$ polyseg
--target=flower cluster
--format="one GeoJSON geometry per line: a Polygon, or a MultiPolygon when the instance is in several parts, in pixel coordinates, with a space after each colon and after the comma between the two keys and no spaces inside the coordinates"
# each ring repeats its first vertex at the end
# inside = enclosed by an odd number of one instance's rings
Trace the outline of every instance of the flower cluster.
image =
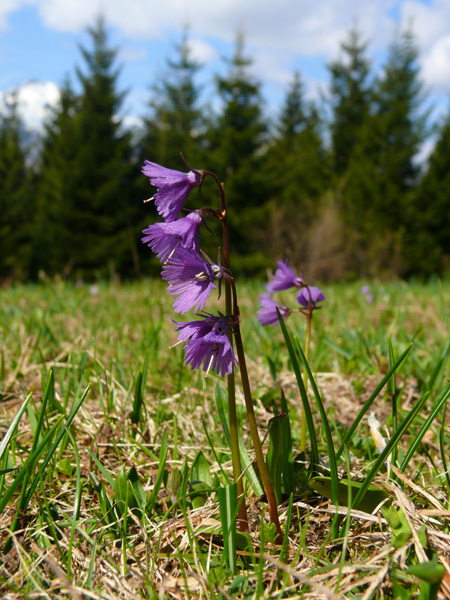
{"type": "MultiPolygon", "coordinates": [[[[224,274],[222,266],[205,261],[200,254],[200,228],[205,220],[201,210],[189,212],[186,216],[178,218],[183,207],[193,189],[200,186],[202,181],[202,173],[193,169],[186,173],[166,168],[146,160],[141,172],[149,178],[151,184],[158,188],[153,197],[158,212],[163,218],[165,222],[149,225],[144,231],[142,241],[148,245],[163,264],[162,277],[168,284],[167,289],[170,294],[176,296],[173,306],[175,312],[184,314],[192,309],[194,313],[202,311],[212,291],[217,289],[216,280],[220,281],[224,274]]],[[[223,376],[232,372],[238,365],[232,349],[229,333],[232,329],[225,315],[215,316],[206,313],[200,315],[202,320],[183,323],[176,322],[179,342],[185,342],[185,361],[192,369],[199,368],[203,364],[204,372],[214,371],[223,376]]]]}
{"type": "Polygon", "coordinates": [[[302,276],[296,275],[294,271],[290,268],[287,260],[277,262],[277,269],[272,280],[266,286],[267,292],[260,295],[260,303],[261,307],[258,312],[258,320],[263,326],[279,323],[278,312],[285,321],[292,312],[297,311],[307,314],[320,307],[316,304],[327,299],[319,288],[307,285],[302,276]],[[300,306],[295,309],[283,306],[272,299],[272,295],[276,292],[287,290],[291,288],[295,288],[299,290],[296,297],[297,301],[300,306]]]}

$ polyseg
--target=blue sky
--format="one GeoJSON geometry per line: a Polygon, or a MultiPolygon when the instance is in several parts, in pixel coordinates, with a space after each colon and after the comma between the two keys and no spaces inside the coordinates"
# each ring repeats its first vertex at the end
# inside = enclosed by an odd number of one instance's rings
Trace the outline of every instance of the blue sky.
{"type": "Polygon", "coordinates": [[[254,74],[262,83],[268,112],[273,114],[281,102],[294,69],[300,70],[306,85],[306,93],[313,98],[326,91],[328,82],[327,62],[337,57],[340,43],[346,36],[350,28],[356,24],[369,43],[368,49],[375,71],[382,65],[389,45],[396,31],[411,24],[416,35],[420,53],[421,76],[437,113],[447,111],[450,92],[450,0],[299,0],[167,0],[158,3],[153,0],[0,0],[0,91],[34,80],[61,84],[67,74],[73,77],[75,65],[83,66],[78,44],[89,45],[86,28],[101,11],[110,27],[110,42],[119,48],[119,61],[122,66],[119,87],[129,90],[125,107],[127,115],[137,117],[142,116],[149,97],[149,87],[163,70],[167,57],[173,56],[173,46],[179,39],[184,25],[189,26],[193,55],[205,66],[201,78],[205,84],[205,94],[212,93],[211,74],[224,71],[223,55],[230,56],[238,28],[244,32],[248,53],[254,60],[254,74]]]}

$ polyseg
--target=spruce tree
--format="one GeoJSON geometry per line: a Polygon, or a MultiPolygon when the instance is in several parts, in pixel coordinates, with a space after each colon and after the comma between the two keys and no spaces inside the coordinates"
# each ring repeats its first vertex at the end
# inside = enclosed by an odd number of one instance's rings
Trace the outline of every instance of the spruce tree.
{"type": "Polygon", "coordinates": [[[268,149],[267,156],[267,167],[273,180],[274,193],[277,205],[292,209],[302,223],[307,224],[316,214],[318,201],[328,186],[330,173],[328,157],[324,147],[321,132],[322,125],[315,104],[305,101],[304,96],[303,85],[299,73],[296,72],[288,89],[279,117],[275,132],[268,149]]]}
{"type": "Polygon", "coordinates": [[[408,208],[408,220],[407,241],[405,250],[409,259],[407,274],[418,274],[427,276],[435,273],[442,274],[450,269],[450,158],[449,154],[450,142],[450,111],[440,129],[439,136],[434,149],[429,158],[428,166],[408,208]]]}
{"type": "Polygon", "coordinates": [[[408,203],[412,200],[412,193],[417,185],[420,167],[414,159],[425,137],[427,113],[422,110],[423,98],[417,63],[417,49],[411,32],[405,32],[392,44],[386,65],[374,88],[372,110],[365,120],[347,170],[342,193],[344,201],[345,214],[353,233],[358,236],[359,258],[360,266],[368,270],[359,274],[373,274],[374,270],[385,269],[399,273],[405,268],[402,249],[403,237],[407,226],[408,203]]]}
{"type": "Polygon", "coordinates": [[[79,123],[78,116],[80,102],[72,88],[68,78],[63,85],[59,102],[46,126],[41,150],[39,174],[36,189],[37,201],[36,220],[33,239],[32,273],[35,279],[41,269],[48,275],[61,274],[66,277],[70,272],[74,264],[73,249],[79,242],[73,235],[73,223],[78,181],[76,170],[76,162],[79,149],[79,123]]]}
{"type": "Polygon", "coordinates": [[[76,70],[81,85],[80,106],[78,114],[77,152],[74,165],[77,188],[73,204],[73,223],[70,243],[75,270],[81,274],[91,277],[98,274],[111,274],[117,271],[123,274],[130,274],[133,270],[133,251],[135,239],[131,221],[131,146],[129,133],[123,131],[122,122],[118,115],[125,95],[117,91],[118,70],[115,66],[117,51],[108,45],[107,33],[103,19],[99,18],[94,26],[88,29],[92,45],[91,49],[80,47],[86,68],[76,70]]]}
{"type": "Polygon", "coordinates": [[[151,115],[144,120],[145,129],[142,141],[142,149],[143,157],[170,168],[181,169],[180,158],[181,151],[191,164],[195,165],[199,157],[205,131],[204,119],[199,104],[200,89],[195,81],[201,66],[192,58],[187,31],[185,32],[180,43],[176,47],[176,58],[167,60],[167,68],[162,80],[154,86],[153,96],[149,104],[151,115]]]}
{"type": "Polygon", "coordinates": [[[267,263],[267,258],[261,248],[268,226],[268,201],[272,193],[268,188],[268,177],[263,171],[264,158],[263,153],[267,130],[262,113],[262,100],[260,92],[260,83],[254,79],[251,72],[252,60],[245,54],[243,36],[238,34],[234,54],[228,62],[228,71],[225,76],[216,78],[217,89],[222,105],[218,117],[210,134],[211,146],[210,160],[214,170],[224,180],[227,197],[231,230],[231,242],[234,248],[233,268],[253,272],[267,263]]]}
{"type": "Polygon", "coordinates": [[[355,29],[351,29],[347,41],[341,44],[342,56],[328,65],[331,76],[331,85],[330,89],[332,114],[331,137],[335,171],[339,176],[343,174],[349,162],[353,150],[359,139],[361,126],[368,114],[370,103],[370,84],[369,80],[370,64],[366,56],[367,44],[361,40],[361,34],[355,29]]]}
{"type": "Polygon", "coordinates": [[[30,177],[25,161],[25,154],[22,144],[23,126],[17,113],[16,103],[14,100],[0,119],[0,280],[8,278],[16,278],[25,279],[29,274],[29,263],[31,252],[31,238],[33,222],[33,198],[31,194],[30,177]]]}

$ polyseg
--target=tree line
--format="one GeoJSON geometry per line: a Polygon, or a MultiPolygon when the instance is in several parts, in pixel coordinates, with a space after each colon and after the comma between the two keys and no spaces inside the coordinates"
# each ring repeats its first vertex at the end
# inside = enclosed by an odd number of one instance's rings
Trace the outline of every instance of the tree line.
{"type": "MultiPolygon", "coordinates": [[[[76,94],[69,79],[63,83],[60,101],[47,124],[38,153],[30,151],[14,104],[0,119],[0,280],[36,280],[42,275],[88,279],[113,276],[129,278],[155,274],[160,267],[140,240],[142,229],[157,218],[155,209],[142,202],[154,192],[140,170],[144,158],[183,171],[180,151],[194,168],[213,170],[223,179],[228,199],[234,269],[249,276],[261,272],[280,258],[289,257],[292,265],[305,266],[310,276],[329,280],[396,275],[400,277],[442,275],[450,267],[450,139],[450,115],[443,123],[431,124],[417,65],[417,48],[411,31],[403,32],[393,41],[385,64],[378,74],[372,72],[366,44],[357,30],[350,31],[337,58],[328,65],[331,82],[328,96],[320,102],[309,102],[301,74],[295,71],[276,120],[270,122],[265,114],[260,82],[252,75],[252,61],[245,48],[242,36],[238,36],[225,75],[215,77],[217,111],[204,103],[197,80],[201,67],[191,56],[187,34],[183,35],[167,65],[165,75],[153,86],[146,115],[138,131],[127,131],[119,115],[126,94],[118,89],[117,49],[111,48],[102,18],[90,30],[90,48],[80,47],[84,67],[74,72],[82,90],[76,94]],[[431,133],[433,124],[437,142],[425,168],[417,160],[418,151],[431,133]]],[[[206,204],[214,201],[214,188],[202,190],[206,204]]],[[[210,248],[218,247],[213,239],[210,248]]]]}

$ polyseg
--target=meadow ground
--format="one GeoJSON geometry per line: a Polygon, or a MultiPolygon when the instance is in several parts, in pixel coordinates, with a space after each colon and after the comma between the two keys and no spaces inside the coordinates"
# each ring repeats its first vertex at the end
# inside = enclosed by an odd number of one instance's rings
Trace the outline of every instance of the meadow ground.
{"type": "MultiPolygon", "coordinates": [[[[449,477],[446,458],[450,444],[449,418],[445,415],[449,386],[450,282],[369,284],[373,302],[361,292],[362,283],[325,286],[326,302],[314,316],[310,363],[320,395],[319,404],[310,384],[307,392],[316,428],[319,460],[315,471],[328,483],[330,448],[318,407],[322,401],[338,456],[338,470],[350,498],[358,493],[358,483],[368,476],[385,491],[381,508],[368,508],[367,499],[354,510],[343,498],[336,507],[324,491],[310,486],[310,448],[299,454],[301,398],[281,327],[261,327],[255,316],[263,283],[245,282],[240,287],[242,328],[261,439],[266,435],[274,401],[279,409],[280,389],[284,390],[289,410],[295,493],[283,495],[279,509],[285,542],[276,545],[257,476],[251,468],[246,477],[250,535],[236,536],[236,565],[230,565],[224,551],[224,538],[215,489],[230,482],[231,465],[217,376],[191,370],[183,361],[183,349],[176,342],[170,299],[159,281],[119,284],[77,285],[61,281],[34,286],[13,286],[0,291],[0,592],[5,599],[34,598],[309,598],[450,598],[449,477]],[[369,429],[367,416],[374,411],[386,442],[392,441],[388,456],[380,456],[369,429]],[[408,354],[380,391],[376,388],[404,352],[408,354]],[[341,442],[357,419],[358,424],[345,444],[341,442]]],[[[244,407],[238,382],[238,415],[245,447],[252,458],[244,407]]],[[[296,313],[286,322],[289,333],[303,344],[305,323],[296,313]]],[[[264,449],[274,442],[267,436],[264,449]]]]}

